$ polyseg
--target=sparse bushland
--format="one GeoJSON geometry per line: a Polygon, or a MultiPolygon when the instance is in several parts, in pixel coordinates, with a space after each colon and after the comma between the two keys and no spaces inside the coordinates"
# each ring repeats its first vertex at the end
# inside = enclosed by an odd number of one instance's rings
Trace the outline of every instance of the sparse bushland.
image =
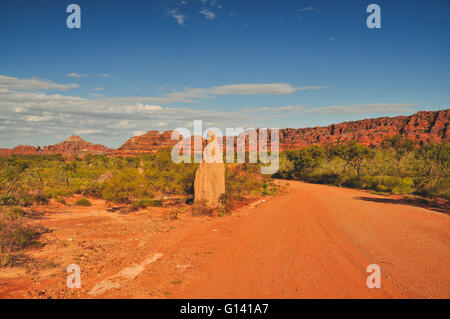
{"type": "Polygon", "coordinates": [[[25,216],[24,218],[25,213],[22,209],[15,207],[8,210],[6,207],[1,207],[0,212],[0,267],[24,265],[23,264],[30,260],[23,252],[23,250],[29,247],[41,247],[42,243],[38,241],[40,235],[48,231],[47,229],[40,226],[27,223],[25,216]]]}
{"type": "Polygon", "coordinates": [[[70,160],[64,160],[60,155],[41,155],[4,157],[0,158],[0,205],[17,206],[27,206],[45,204],[52,198],[61,201],[64,197],[79,194],[87,197],[100,198],[119,203],[131,203],[142,200],[151,199],[160,195],[191,195],[193,191],[193,181],[197,164],[176,164],[171,161],[170,150],[164,150],[154,154],[136,157],[109,157],[101,155],[87,155],[84,159],[76,157],[70,160]]]}
{"type": "Polygon", "coordinates": [[[450,147],[447,143],[438,144],[418,145],[402,136],[395,136],[384,141],[383,147],[375,149],[353,143],[341,145],[309,146],[299,150],[292,150],[280,153],[280,170],[273,176],[278,178],[303,180],[315,183],[331,184],[331,185],[373,190],[379,193],[404,194],[413,194],[433,198],[440,198],[450,201],[450,177],[449,173],[450,147]]]}
{"type": "Polygon", "coordinates": [[[222,214],[228,214],[235,208],[236,204],[243,200],[246,196],[273,195],[277,192],[277,188],[274,184],[272,178],[266,175],[260,175],[260,163],[254,164],[242,163],[244,164],[229,164],[226,168],[226,193],[222,195],[220,199],[221,203],[222,214]]]}
{"type": "MultiPolygon", "coordinates": [[[[83,158],[75,157],[67,161],[59,155],[39,155],[4,157],[0,158],[0,205],[22,207],[46,204],[52,198],[61,203],[65,203],[64,197],[79,194],[87,198],[99,198],[118,203],[129,204],[136,208],[144,208],[150,206],[162,206],[162,198],[179,196],[189,198],[193,197],[193,184],[198,164],[176,164],[171,160],[171,149],[165,149],[153,154],[133,157],[110,157],[103,155],[87,155],[83,158]]],[[[227,175],[228,203],[238,200],[245,195],[271,194],[276,189],[259,175],[259,164],[226,164],[228,168],[227,175]]]]}

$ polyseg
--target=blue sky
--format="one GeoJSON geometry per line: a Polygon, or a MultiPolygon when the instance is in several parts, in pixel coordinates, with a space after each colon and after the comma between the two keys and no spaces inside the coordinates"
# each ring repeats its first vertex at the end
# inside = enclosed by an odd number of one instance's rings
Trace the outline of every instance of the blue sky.
{"type": "Polygon", "coordinates": [[[408,115],[420,110],[446,109],[450,103],[449,20],[450,2],[446,0],[422,1],[373,1],[356,0],[334,1],[241,0],[127,1],[81,1],[3,0],[0,4],[0,147],[11,147],[18,144],[46,145],[58,142],[74,133],[90,141],[118,148],[130,136],[150,130],[165,130],[191,126],[194,119],[203,120],[206,126],[229,127],[306,127],[380,116],[408,115]],[[71,2],[81,6],[81,29],[68,29],[66,25],[66,8],[71,2]],[[366,8],[372,2],[381,6],[381,29],[368,29],[366,25],[366,8]]]}

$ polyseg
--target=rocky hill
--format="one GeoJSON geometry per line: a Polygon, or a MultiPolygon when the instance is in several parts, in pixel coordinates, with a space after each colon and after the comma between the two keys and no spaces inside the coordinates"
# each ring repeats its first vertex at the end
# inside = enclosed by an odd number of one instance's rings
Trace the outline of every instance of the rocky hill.
{"type": "MultiPolygon", "coordinates": [[[[439,143],[443,141],[450,142],[450,133],[449,129],[450,109],[438,111],[427,111],[419,112],[409,116],[385,117],[333,124],[325,127],[302,128],[298,129],[288,128],[280,130],[280,150],[299,148],[312,144],[342,143],[354,140],[359,143],[376,147],[387,137],[400,134],[420,143],[439,143]]],[[[99,144],[94,144],[84,141],[80,136],[73,136],[65,141],[55,145],[40,147],[21,145],[11,149],[0,149],[0,156],[42,154],[61,154],[67,158],[74,155],[83,156],[89,153],[128,156],[152,153],[162,148],[169,147],[174,145],[179,141],[171,140],[172,131],[158,132],[160,131],[150,131],[140,136],[135,136],[126,141],[122,146],[115,150],[99,144]]],[[[191,146],[194,146],[194,137],[191,137],[191,146]]],[[[201,141],[204,146],[205,141],[201,141]]]]}
{"type": "Polygon", "coordinates": [[[385,138],[393,135],[400,134],[405,136],[420,143],[439,143],[443,141],[450,142],[449,122],[450,114],[450,109],[438,111],[429,111],[419,112],[409,116],[385,117],[333,124],[325,127],[320,127],[296,129],[286,129],[280,130],[280,148],[285,149],[297,148],[312,144],[342,143],[353,140],[361,144],[372,146],[379,146],[385,138]]]}
{"type": "Polygon", "coordinates": [[[133,155],[145,154],[154,152],[162,148],[168,147],[176,144],[179,141],[171,140],[172,131],[166,131],[161,133],[153,130],[146,133],[140,136],[135,136],[131,138],[115,151],[115,154],[124,156],[133,155]]]}
{"type": "MultiPolygon", "coordinates": [[[[353,140],[365,145],[378,147],[385,138],[399,134],[407,136],[407,137],[420,143],[429,143],[433,142],[438,143],[445,141],[450,142],[450,134],[449,127],[450,109],[438,111],[429,111],[419,112],[409,116],[385,117],[333,124],[325,127],[303,128],[298,129],[288,128],[280,130],[280,149],[283,150],[299,148],[312,144],[345,143],[353,140]]],[[[119,154],[124,155],[130,155],[154,152],[161,148],[173,145],[178,142],[170,140],[172,131],[168,131],[161,133],[157,131],[150,131],[144,135],[132,137],[118,149],[119,154]]]]}
{"type": "Polygon", "coordinates": [[[60,143],[53,145],[41,147],[37,146],[37,147],[25,145],[21,145],[16,147],[12,149],[0,149],[0,156],[24,155],[45,154],[43,155],[56,154],[60,154],[66,157],[72,157],[75,155],[80,156],[84,156],[87,154],[113,154],[114,150],[107,147],[99,144],[95,144],[88,142],[84,141],[81,137],[77,136],[71,136],[66,140],[60,143]]]}

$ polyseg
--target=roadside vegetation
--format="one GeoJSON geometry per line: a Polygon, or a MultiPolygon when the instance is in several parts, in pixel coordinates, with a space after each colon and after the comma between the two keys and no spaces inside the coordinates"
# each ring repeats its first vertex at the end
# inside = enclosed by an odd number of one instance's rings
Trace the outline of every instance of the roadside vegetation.
{"type": "Polygon", "coordinates": [[[0,267],[13,266],[21,266],[29,264],[32,260],[23,252],[27,249],[35,247],[36,248],[42,247],[43,243],[39,242],[39,237],[49,230],[37,224],[31,222],[35,216],[19,207],[14,207],[0,206],[0,267]]]}
{"type": "Polygon", "coordinates": [[[353,143],[338,145],[313,145],[297,150],[289,150],[280,154],[280,169],[273,177],[288,179],[302,180],[310,182],[370,190],[383,194],[390,194],[419,195],[428,198],[450,200],[450,176],[449,172],[450,154],[450,146],[446,143],[438,144],[418,145],[406,138],[398,135],[385,140],[380,148],[373,149],[366,146],[353,143]]]}
{"type": "MultiPolygon", "coordinates": [[[[61,155],[41,155],[0,157],[0,267],[26,264],[29,260],[25,253],[30,248],[41,246],[40,235],[48,231],[36,223],[35,206],[48,204],[51,199],[65,206],[67,198],[77,195],[76,206],[91,206],[92,199],[102,199],[136,209],[164,206],[164,199],[173,198],[192,204],[194,177],[198,164],[174,164],[171,157],[169,148],[153,154],[133,157],[110,157],[103,155],[88,155],[83,158],[64,159],[61,155]]],[[[450,178],[449,171],[450,147],[447,143],[440,144],[418,145],[400,135],[385,140],[380,148],[374,149],[354,143],[338,145],[313,145],[300,149],[281,152],[279,170],[273,177],[371,190],[381,194],[417,195],[433,199],[450,201],[450,178]]],[[[222,195],[219,214],[226,215],[248,198],[254,196],[269,196],[279,192],[278,186],[270,176],[260,174],[260,164],[226,164],[226,193],[222,195]]],[[[214,213],[197,204],[192,211],[199,215],[210,215],[214,213]]],[[[166,213],[166,219],[177,219],[180,211],[174,209],[166,213]]]]}
{"type": "MultiPolygon", "coordinates": [[[[28,259],[25,253],[28,248],[40,247],[39,236],[47,231],[37,224],[31,213],[36,206],[48,204],[52,200],[65,206],[68,198],[77,195],[77,200],[73,203],[77,206],[91,206],[93,199],[103,199],[109,202],[127,206],[131,209],[141,209],[164,206],[164,199],[173,198],[192,204],[194,190],[193,186],[195,174],[198,164],[176,164],[172,162],[170,149],[165,149],[153,154],[133,157],[109,157],[105,155],[88,155],[83,158],[75,157],[71,159],[65,159],[59,155],[40,155],[0,157],[0,267],[23,265],[28,259]]],[[[277,190],[270,178],[260,176],[258,164],[227,164],[226,175],[227,192],[222,198],[221,214],[227,214],[247,196],[271,195],[277,190]]],[[[175,220],[180,212],[176,208],[166,213],[166,219],[175,220]]]]}
{"type": "MultiPolygon", "coordinates": [[[[65,203],[65,197],[79,194],[83,196],[75,204],[81,206],[91,206],[90,198],[98,198],[113,202],[133,205],[137,208],[144,208],[150,206],[162,206],[161,198],[172,196],[184,196],[188,198],[193,196],[193,185],[197,164],[174,164],[171,158],[170,149],[166,149],[150,155],[131,157],[109,157],[105,155],[88,155],[83,158],[76,157],[68,161],[59,155],[39,155],[4,157],[0,157],[0,205],[7,206],[28,207],[34,205],[42,205],[48,203],[52,198],[61,203],[65,203]]],[[[236,164],[227,168],[227,182],[228,196],[237,199],[244,195],[257,194],[268,194],[267,181],[258,174],[259,166],[255,164],[240,165],[236,164]]]]}

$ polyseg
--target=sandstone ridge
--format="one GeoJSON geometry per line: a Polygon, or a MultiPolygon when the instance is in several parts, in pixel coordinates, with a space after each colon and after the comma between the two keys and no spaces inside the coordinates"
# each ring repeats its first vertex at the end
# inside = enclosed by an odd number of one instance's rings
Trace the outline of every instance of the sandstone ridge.
{"type": "MultiPolygon", "coordinates": [[[[450,133],[449,129],[450,109],[437,111],[424,111],[408,116],[384,117],[339,123],[323,127],[302,128],[296,129],[292,128],[280,129],[280,150],[294,149],[313,144],[344,143],[353,140],[361,144],[377,147],[385,138],[398,134],[403,135],[422,144],[433,143],[439,143],[445,141],[450,142],[450,133]]],[[[60,143],[44,147],[24,145],[20,145],[10,149],[0,149],[0,156],[44,154],[61,154],[65,157],[82,156],[89,154],[100,154],[130,156],[153,153],[163,148],[170,147],[176,144],[178,140],[171,140],[172,131],[158,132],[160,131],[149,131],[142,135],[132,137],[117,149],[112,149],[102,145],[87,142],[78,136],[72,136],[60,143]]],[[[193,141],[201,137],[191,137],[191,148],[195,147],[193,141]]],[[[201,143],[204,147],[206,143],[202,138],[201,143]]]]}

